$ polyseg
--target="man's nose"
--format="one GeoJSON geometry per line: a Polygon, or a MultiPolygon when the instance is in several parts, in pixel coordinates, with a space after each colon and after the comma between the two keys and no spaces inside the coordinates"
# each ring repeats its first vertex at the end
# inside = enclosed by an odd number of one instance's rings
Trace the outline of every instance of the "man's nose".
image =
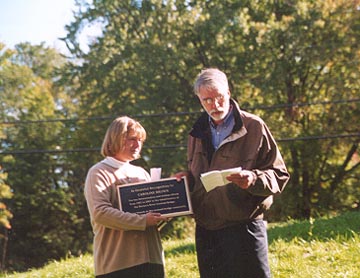
{"type": "Polygon", "coordinates": [[[212,103],[212,107],[213,107],[217,108],[221,106],[220,101],[216,98],[215,97],[212,103]]]}

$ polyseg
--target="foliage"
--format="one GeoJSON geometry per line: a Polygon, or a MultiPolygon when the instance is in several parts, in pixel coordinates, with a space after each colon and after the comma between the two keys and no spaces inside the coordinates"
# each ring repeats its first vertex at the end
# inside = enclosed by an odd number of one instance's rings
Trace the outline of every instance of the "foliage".
{"type": "MultiPolygon", "coordinates": [[[[290,172],[291,179],[283,194],[276,196],[276,202],[266,217],[271,221],[285,219],[311,219],[329,212],[357,209],[360,201],[359,180],[359,126],[351,123],[359,122],[359,39],[360,15],[356,1],[340,0],[239,1],[151,0],[141,1],[115,0],[77,1],[79,8],[75,15],[75,20],[66,27],[68,34],[64,39],[73,55],[64,60],[55,50],[39,45],[19,44],[13,51],[0,44],[0,117],[4,127],[0,133],[2,151],[0,161],[7,173],[14,197],[6,202],[13,215],[7,266],[18,270],[43,264],[47,260],[63,258],[70,254],[81,254],[90,250],[92,237],[89,218],[83,194],[83,186],[87,170],[101,158],[99,150],[106,129],[114,117],[125,114],[139,119],[148,132],[141,159],[134,162],[146,168],[163,167],[163,178],[186,167],[186,136],[200,111],[200,106],[192,91],[192,83],[197,73],[204,67],[218,67],[228,74],[233,97],[239,100],[242,108],[260,115],[266,122],[277,140],[290,172]],[[89,41],[89,48],[85,50],[80,42],[82,31],[94,25],[101,33],[89,41]]],[[[182,219],[175,219],[163,231],[164,236],[184,237],[191,224],[182,219]]]]}
{"type": "Polygon", "coordinates": [[[54,87],[53,82],[57,79],[56,70],[64,64],[63,59],[55,50],[46,48],[42,45],[34,46],[27,44],[18,44],[15,51],[4,50],[1,56],[0,74],[1,78],[0,97],[1,102],[0,113],[4,126],[1,146],[7,152],[0,157],[4,169],[8,174],[8,181],[15,196],[6,203],[14,216],[9,234],[8,250],[6,258],[6,268],[25,269],[30,266],[39,266],[46,262],[49,258],[56,259],[66,256],[69,252],[81,250],[77,243],[76,229],[70,227],[80,224],[74,200],[75,196],[68,187],[64,176],[62,176],[63,158],[60,154],[55,154],[38,151],[49,149],[57,149],[62,132],[62,124],[54,121],[51,125],[45,123],[34,125],[35,121],[44,121],[58,116],[57,105],[61,91],[54,87]],[[33,151],[29,153],[21,153],[25,149],[33,151]]]}
{"type": "Polygon", "coordinates": [[[0,165],[0,227],[3,232],[0,233],[1,258],[2,258],[0,262],[0,268],[1,270],[5,269],[4,265],[5,263],[4,258],[6,258],[8,239],[8,230],[11,229],[10,220],[13,216],[13,214],[11,213],[6,205],[3,201],[5,199],[11,199],[13,195],[10,186],[8,186],[5,182],[7,178],[7,173],[4,172],[0,165]]]}
{"type": "Polygon", "coordinates": [[[0,165],[0,215],[0,226],[10,230],[11,226],[9,221],[12,217],[11,213],[7,208],[6,204],[2,202],[2,200],[7,199],[11,199],[13,195],[10,186],[5,183],[5,182],[7,178],[7,173],[4,173],[1,167],[0,165]]]}
{"type": "Polygon", "coordinates": [[[165,223],[159,227],[160,231],[161,237],[166,239],[173,238],[181,239],[185,239],[187,238],[189,234],[191,234],[195,233],[194,224],[194,219],[188,216],[184,216],[186,217],[176,217],[165,223]]]}
{"type": "MultiPolygon", "coordinates": [[[[149,139],[144,151],[145,167],[163,166],[165,175],[185,168],[185,156],[186,134],[195,118],[200,107],[192,94],[192,81],[201,68],[212,66],[221,67],[229,76],[233,97],[238,98],[245,109],[252,110],[264,118],[277,138],[292,176],[290,183],[269,217],[273,219],[283,219],[287,216],[305,218],[324,213],[330,209],[335,211],[358,206],[360,193],[357,187],[360,161],[358,157],[359,131],[358,125],[349,125],[350,120],[358,122],[359,101],[355,101],[360,86],[359,69],[359,14],[353,1],[266,1],[160,1],[95,1],[77,14],[76,21],[67,27],[69,32],[66,40],[74,55],[83,62],[73,67],[71,71],[73,80],[81,80],[76,92],[79,103],[79,113],[87,117],[126,114],[140,118],[149,133],[149,139]],[[90,43],[88,52],[82,51],[78,39],[84,27],[93,24],[103,32],[90,43]],[[297,140],[284,140],[287,138],[304,138],[297,140]],[[310,140],[322,136],[323,140],[310,140]]],[[[85,123],[79,129],[78,142],[85,142],[90,146],[97,146],[107,123],[99,123],[95,130],[85,123]]]]}
{"type": "MultiPolygon", "coordinates": [[[[331,217],[316,218],[311,221],[290,221],[282,223],[273,223],[269,225],[269,259],[273,277],[278,278],[319,277],[326,278],[341,277],[357,278],[360,268],[358,263],[360,238],[359,232],[359,212],[353,212],[331,217]],[[310,236],[308,227],[312,225],[317,227],[310,236]],[[329,227],[333,227],[330,234],[329,227]]],[[[165,251],[166,271],[167,276],[172,278],[199,277],[197,266],[194,238],[193,234],[181,240],[175,239],[162,240],[165,251]]],[[[15,278],[30,277],[51,277],[55,278],[76,277],[82,278],[93,277],[93,258],[90,253],[83,256],[69,258],[65,260],[51,262],[45,267],[22,273],[4,274],[0,277],[15,278]]]]}
{"type": "MultiPolygon", "coordinates": [[[[359,64],[354,62],[359,59],[359,50],[357,42],[359,38],[359,13],[355,10],[352,1],[297,1],[274,7],[275,18],[271,23],[273,28],[267,27],[265,32],[258,38],[263,46],[261,51],[262,59],[266,61],[265,68],[272,67],[270,71],[265,70],[264,79],[256,83],[263,93],[265,103],[274,104],[270,100],[293,105],[286,110],[283,127],[278,128],[278,132],[284,136],[301,137],[340,134],[359,134],[358,125],[349,125],[359,108],[358,102],[341,103],[341,101],[356,99],[359,86],[359,64]],[[311,105],[297,106],[298,102],[311,105]],[[269,45],[268,40],[274,42],[269,45]]],[[[323,213],[330,209],[339,210],[357,205],[359,198],[357,187],[359,172],[359,160],[357,154],[359,146],[359,135],[355,137],[321,140],[302,140],[286,143],[283,149],[292,175],[291,182],[283,197],[287,200],[286,211],[292,211],[291,217],[309,217],[323,213]]],[[[277,113],[264,113],[264,117],[276,116],[283,117],[277,113]]]]}

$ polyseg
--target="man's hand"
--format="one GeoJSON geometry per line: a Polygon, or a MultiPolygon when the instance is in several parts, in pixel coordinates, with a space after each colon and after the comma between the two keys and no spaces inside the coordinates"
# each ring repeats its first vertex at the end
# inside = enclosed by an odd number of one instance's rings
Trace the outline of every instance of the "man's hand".
{"type": "Polygon", "coordinates": [[[181,178],[185,176],[187,179],[189,175],[190,174],[186,171],[181,171],[183,172],[179,172],[173,175],[173,177],[175,177],[179,183],[181,180],[181,178]]]}
{"type": "Polygon", "coordinates": [[[243,170],[238,173],[235,173],[228,176],[225,178],[228,180],[240,187],[240,188],[245,189],[249,188],[256,180],[256,176],[254,172],[246,170],[243,170]]]}

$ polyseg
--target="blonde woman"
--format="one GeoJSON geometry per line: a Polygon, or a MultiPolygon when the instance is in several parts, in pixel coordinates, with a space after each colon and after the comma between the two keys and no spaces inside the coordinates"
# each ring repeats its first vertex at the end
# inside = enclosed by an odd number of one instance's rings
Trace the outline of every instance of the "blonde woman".
{"type": "Polygon", "coordinates": [[[164,277],[164,259],[160,236],[157,229],[157,224],[167,219],[158,213],[148,213],[144,215],[123,212],[119,208],[115,184],[122,184],[143,181],[150,181],[150,176],[143,168],[129,164],[133,160],[139,158],[142,147],[146,137],[146,132],[140,123],[128,117],[124,116],[115,119],[110,125],[105,135],[101,150],[104,159],[90,168],[87,175],[85,185],[85,196],[89,212],[94,235],[93,248],[96,278],[143,277],[153,277],[160,278],[164,277]]]}

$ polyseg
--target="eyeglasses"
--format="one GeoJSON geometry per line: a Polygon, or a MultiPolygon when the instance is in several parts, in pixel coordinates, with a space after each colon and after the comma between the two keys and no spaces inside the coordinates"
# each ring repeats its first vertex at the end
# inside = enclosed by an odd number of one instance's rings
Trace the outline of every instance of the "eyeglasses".
{"type": "Polygon", "coordinates": [[[219,103],[220,103],[224,101],[224,97],[223,95],[219,95],[213,98],[205,98],[200,100],[205,104],[209,104],[207,105],[213,104],[215,100],[219,103]]]}

